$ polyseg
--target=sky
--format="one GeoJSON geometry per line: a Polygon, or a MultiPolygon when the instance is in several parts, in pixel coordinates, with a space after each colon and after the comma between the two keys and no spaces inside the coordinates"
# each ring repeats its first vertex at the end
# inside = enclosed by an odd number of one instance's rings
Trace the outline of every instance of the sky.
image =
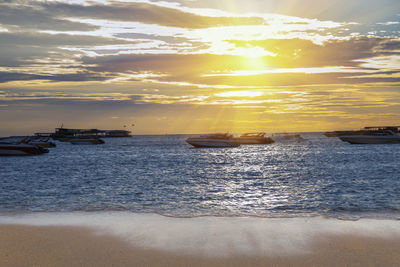
{"type": "Polygon", "coordinates": [[[50,132],[62,125],[67,128],[127,129],[136,134],[176,134],[226,132],[238,133],[259,131],[270,132],[296,132],[356,129],[366,126],[400,125],[400,1],[396,0],[240,0],[102,1],[63,0],[59,1],[3,1],[0,6],[0,136],[32,134],[36,132],[50,132]]]}

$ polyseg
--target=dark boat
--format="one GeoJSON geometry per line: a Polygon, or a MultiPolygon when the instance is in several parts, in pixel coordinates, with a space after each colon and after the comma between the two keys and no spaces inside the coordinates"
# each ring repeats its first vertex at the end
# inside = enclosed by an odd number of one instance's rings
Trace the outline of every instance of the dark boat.
{"type": "Polygon", "coordinates": [[[130,137],[132,136],[130,131],[124,130],[109,130],[87,129],[72,129],[66,128],[60,127],[62,128],[56,128],[54,133],[50,134],[51,137],[56,140],[62,141],[62,142],[77,138],[104,138],[108,137],[112,138],[113,137],[130,137]]]}
{"type": "Polygon", "coordinates": [[[50,152],[49,151],[49,150],[45,148],[39,146],[27,144],[19,143],[21,144],[10,143],[6,143],[2,142],[4,143],[0,143],[0,156],[20,156],[39,155],[50,152]]]}

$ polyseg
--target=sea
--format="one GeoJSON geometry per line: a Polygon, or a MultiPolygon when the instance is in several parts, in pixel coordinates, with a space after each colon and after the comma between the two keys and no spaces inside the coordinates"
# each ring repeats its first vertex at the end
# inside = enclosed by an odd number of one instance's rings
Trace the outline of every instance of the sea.
{"type": "Polygon", "coordinates": [[[400,144],[380,145],[352,145],[335,138],[329,138],[320,133],[301,133],[304,141],[281,141],[265,145],[245,145],[235,148],[194,148],[184,141],[189,135],[146,135],[127,138],[106,138],[104,145],[75,145],[65,142],[57,142],[57,148],[50,148],[50,153],[38,156],[24,157],[0,157],[0,224],[71,225],[90,227],[125,238],[136,245],[167,250],[172,248],[197,252],[201,246],[205,253],[228,253],[224,244],[230,244],[230,251],[242,252],[257,251],[263,253],[270,251],[281,252],[286,248],[293,251],[304,249],[305,237],[324,231],[334,233],[355,231],[361,234],[400,236],[400,144]]]}

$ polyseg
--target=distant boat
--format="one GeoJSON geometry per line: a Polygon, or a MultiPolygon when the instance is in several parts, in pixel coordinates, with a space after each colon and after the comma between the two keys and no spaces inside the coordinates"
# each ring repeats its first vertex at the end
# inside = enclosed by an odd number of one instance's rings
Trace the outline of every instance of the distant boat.
{"type": "MultiPolygon", "coordinates": [[[[124,130],[109,130],[87,129],[72,129],[66,128],[60,127],[62,128],[56,128],[54,133],[50,133],[50,135],[53,139],[58,140],[63,142],[65,141],[69,141],[70,138],[97,138],[102,137],[100,138],[111,137],[130,137],[132,136],[130,131],[124,130]]],[[[39,136],[42,133],[38,133],[39,136]]],[[[47,134],[49,133],[45,133],[43,134],[47,134]]]]}
{"type": "Polygon", "coordinates": [[[39,155],[50,152],[49,151],[49,150],[45,148],[39,146],[27,144],[19,143],[20,144],[2,142],[1,144],[0,142],[0,156],[20,156],[39,155]]]}
{"type": "Polygon", "coordinates": [[[274,140],[269,137],[266,137],[265,134],[266,133],[260,132],[256,133],[246,133],[242,135],[239,137],[235,137],[234,140],[239,143],[242,144],[269,144],[274,143],[274,140]]]}
{"type": "Polygon", "coordinates": [[[276,134],[273,134],[272,137],[273,140],[278,142],[292,141],[301,142],[306,140],[299,134],[280,133],[278,133],[276,134]]]}
{"type": "Polygon", "coordinates": [[[391,144],[400,143],[400,135],[399,126],[384,126],[380,127],[366,127],[360,131],[360,134],[354,135],[341,136],[339,137],[342,141],[351,143],[352,144],[391,144]]]}
{"type": "Polygon", "coordinates": [[[202,147],[219,148],[236,147],[240,146],[240,143],[239,143],[235,140],[231,134],[225,133],[216,133],[218,134],[214,134],[202,135],[198,137],[191,137],[187,139],[185,141],[195,147],[201,148],[202,147]]]}
{"type": "Polygon", "coordinates": [[[68,142],[75,145],[90,145],[103,144],[105,143],[102,139],[98,138],[72,138],[74,139],[69,139],[68,142]]]}

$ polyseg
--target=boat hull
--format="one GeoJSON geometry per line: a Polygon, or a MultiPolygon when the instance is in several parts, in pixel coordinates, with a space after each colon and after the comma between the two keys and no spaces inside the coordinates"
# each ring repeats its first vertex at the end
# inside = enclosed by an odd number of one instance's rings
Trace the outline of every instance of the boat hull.
{"type": "Polygon", "coordinates": [[[100,139],[77,139],[73,140],[69,140],[70,143],[76,145],[89,145],[104,144],[104,141],[100,139]]]}
{"type": "Polygon", "coordinates": [[[234,138],[235,143],[236,142],[244,145],[249,144],[270,144],[275,142],[270,138],[247,138],[237,137],[239,138],[234,138]]]}
{"type": "Polygon", "coordinates": [[[339,137],[342,141],[347,142],[351,144],[393,144],[400,143],[400,136],[376,136],[361,135],[357,136],[343,136],[339,137]]]}
{"type": "Polygon", "coordinates": [[[49,150],[44,148],[33,145],[21,144],[1,144],[0,147],[0,156],[22,156],[39,155],[50,152],[49,151],[49,150]]]}
{"type": "Polygon", "coordinates": [[[186,142],[195,147],[200,148],[220,148],[237,147],[241,144],[233,140],[208,139],[206,140],[198,138],[190,138],[186,140],[186,142]]]}

